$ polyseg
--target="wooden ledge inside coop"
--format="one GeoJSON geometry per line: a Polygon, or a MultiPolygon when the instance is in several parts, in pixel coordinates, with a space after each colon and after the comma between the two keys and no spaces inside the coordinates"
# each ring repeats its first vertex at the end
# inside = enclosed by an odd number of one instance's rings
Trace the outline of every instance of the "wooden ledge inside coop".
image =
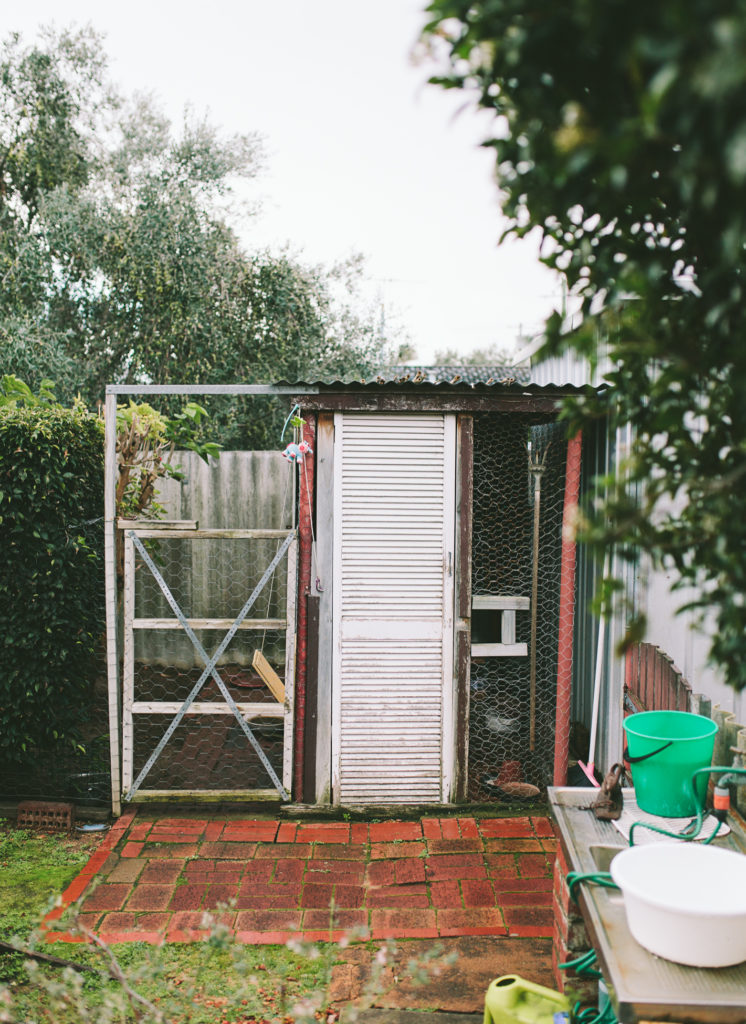
{"type": "Polygon", "coordinates": [[[528,657],[528,644],[516,642],[516,611],[530,611],[530,598],[521,596],[473,595],[472,602],[472,612],[500,612],[499,641],[471,643],[471,658],[488,657],[528,657]]]}

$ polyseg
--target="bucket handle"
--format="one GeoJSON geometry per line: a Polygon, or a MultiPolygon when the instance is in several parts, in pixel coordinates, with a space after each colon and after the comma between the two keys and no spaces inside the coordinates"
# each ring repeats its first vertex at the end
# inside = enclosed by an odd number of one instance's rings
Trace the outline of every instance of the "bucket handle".
{"type": "Polygon", "coordinates": [[[672,740],[665,743],[657,749],[647,753],[646,754],[633,757],[629,755],[628,748],[625,747],[623,758],[628,764],[633,764],[641,762],[662,752],[674,744],[672,740]]]}

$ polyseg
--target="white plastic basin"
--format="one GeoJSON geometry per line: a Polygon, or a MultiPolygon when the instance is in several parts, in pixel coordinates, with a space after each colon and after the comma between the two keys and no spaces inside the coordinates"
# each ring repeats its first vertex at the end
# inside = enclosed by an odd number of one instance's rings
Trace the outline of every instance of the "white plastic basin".
{"type": "Polygon", "coordinates": [[[613,879],[623,893],[628,925],[633,937],[650,952],[677,963],[698,967],[725,967],[746,961],[746,855],[718,848],[675,841],[627,848],[612,859],[610,870],[613,879]]]}

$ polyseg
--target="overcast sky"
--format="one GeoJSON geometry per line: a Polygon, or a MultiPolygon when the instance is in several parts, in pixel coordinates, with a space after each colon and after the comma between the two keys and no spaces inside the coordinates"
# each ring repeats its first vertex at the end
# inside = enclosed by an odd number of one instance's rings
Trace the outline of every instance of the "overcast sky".
{"type": "Polygon", "coordinates": [[[424,20],[425,0],[215,0],[199,4],[190,0],[27,0],[22,4],[2,4],[0,30],[3,37],[15,29],[30,39],[39,24],[92,25],[105,35],[113,79],[127,92],[152,92],[172,119],[179,121],[186,103],[228,132],[260,132],[265,138],[266,166],[257,186],[264,210],[243,234],[247,247],[287,244],[309,262],[331,262],[360,251],[387,318],[396,318],[412,339],[420,361],[429,361],[437,349],[455,348],[461,353],[492,344],[512,349],[519,332],[533,334],[560,298],[557,280],[537,262],[537,244],[527,241],[496,248],[501,226],[490,153],[478,147],[488,124],[473,111],[463,110],[464,98],[425,84],[431,68],[413,63],[410,54],[424,20]]]}

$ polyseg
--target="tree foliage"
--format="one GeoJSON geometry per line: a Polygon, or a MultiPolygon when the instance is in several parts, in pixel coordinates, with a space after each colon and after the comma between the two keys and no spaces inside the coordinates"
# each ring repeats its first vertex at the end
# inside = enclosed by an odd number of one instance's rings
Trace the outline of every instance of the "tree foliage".
{"type": "Polygon", "coordinates": [[[589,531],[591,539],[640,546],[679,571],[682,586],[694,586],[699,595],[694,604],[716,610],[711,655],[733,687],[746,687],[746,520],[742,509],[746,486],[746,306],[744,299],[746,256],[746,2],[742,0],[610,0],[606,2],[527,0],[433,0],[426,37],[444,68],[433,79],[446,87],[469,90],[479,105],[495,113],[494,130],[485,144],[493,147],[508,236],[540,231],[544,263],[564,274],[581,311],[581,327],[567,334],[557,313],[546,326],[549,351],[568,345],[595,357],[598,336],[605,338],[612,368],[607,392],[577,401],[570,414],[577,425],[601,416],[633,424],[636,437],[624,480],[589,531]]]}
{"type": "Polygon", "coordinates": [[[0,592],[0,619],[4,631],[0,649],[0,746],[4,765],[31,763],[41,750],[47,755],[61,744],[74,744],[90,707],[97,645],[103,628],[103,500],[101,484],[103,469],[103,434],[100,421],[78,404],[72,410],[59,407],[47,385],[36,396],[19,381],[5,381],[0,402],[0,567],[5,584],[0,592]]]}
{"type": "MultiPolygon", "coordinates": [[[[35,387],[44,376],[56,379],[60,397],[69,402],[79,390],[89,405],[101,400],[105,383],[246,383],[359,374],[382,362],[384,347],[373,310],[360,299],[361,265],[354,259],[332,270],[305,266],[288,252],[247,252],[237,234],[240,212],[236,188],[254,177],[261,166],[261,142],[254,134],[224,137],[208,121],[188,112],[177,131],[148,98],[123,99],[108,85],[102,40],[89,29],[76,33],[47,34],[39,43],[25,47],[16,35],[3,48],[0,65],[0,372],[20,374],[35,387]]],[[[278,445],[272,409],[257,417],[251,408],[217,406],[210,429],[221,429],[223,444],[257,447],[278,445]]]]}

